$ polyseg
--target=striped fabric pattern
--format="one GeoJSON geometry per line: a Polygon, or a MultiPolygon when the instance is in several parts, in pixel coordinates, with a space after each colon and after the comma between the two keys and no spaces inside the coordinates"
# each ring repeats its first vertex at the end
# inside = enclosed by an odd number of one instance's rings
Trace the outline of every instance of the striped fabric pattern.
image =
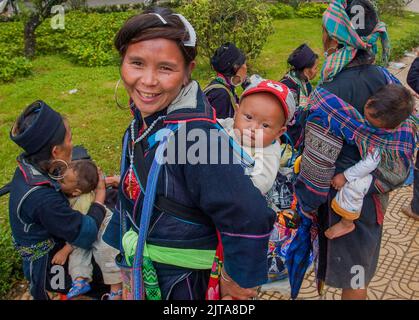
{"type": "Polygon", "coordinates": [[[412,161],[415,148],[415,139],[417,127],[417,117],[411,116],[396,128],[392,130],[373,127],[367,124],[366,120],[355,108],[333,94],[320,87],[313,92],[311,99],[311,113],[308,120],[319,124],[324,127],[323,131],[328,131],[337,137],[341,137],[348,143],[357,145],[362,157],[365,157],[371,150],[378,149],[382,158],[392,162],[401,160],[407,168],[412,161]]]}

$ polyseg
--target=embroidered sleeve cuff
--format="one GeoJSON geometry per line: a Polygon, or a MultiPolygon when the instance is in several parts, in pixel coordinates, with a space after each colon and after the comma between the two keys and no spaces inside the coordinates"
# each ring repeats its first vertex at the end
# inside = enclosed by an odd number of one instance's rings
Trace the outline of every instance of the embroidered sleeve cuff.
{"type": "Polygon", "coordinates": [[[87,216],[90,216],[96,223],[97,229],[100,229],[100,227],[103,221],[106,214],[106,208],[102,205],[98,203],[94,202],[95,203],[92,203],[87,214],[87,216]]]}
{"type": "Polygon", "coordinates": [[[224,250],[224,267],[228,275],[242,288],[252,288],[263,284],[267,282],[267,276],[268,272],[267,263],[267,255],[269,235],[262,236],[254,238],[234,237],[222,234],[222,239],[224,250]]]}
{"type": "Polygon", "coordinates": [[[82,223],[80,229],[79,235],[77,237],[72,243],[71,241],[71,245],[82,248],[87,250],[91,248],[92,244],[96,241],[98,232],[98,228],[95,220],[91,217],[87,215],[83,216],[82,223]]]}

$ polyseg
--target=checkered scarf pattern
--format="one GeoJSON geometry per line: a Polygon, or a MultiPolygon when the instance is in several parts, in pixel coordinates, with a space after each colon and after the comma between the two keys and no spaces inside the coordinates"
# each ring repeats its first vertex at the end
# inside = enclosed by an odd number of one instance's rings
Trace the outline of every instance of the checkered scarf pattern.
{"type": "Polygon", "coordinates": [[[377,41],[381,37],[383,63],[386,65],[390,54],[389,38],[387,33],[386,26],[383,22],[379,22],[369,36],[364,37],[360,37],[357,33],[350,19],[345,10],[347,7],[347,0],[333,0],[323,15],[323,25],[330,37],[338,41],[343,47],[327,57],[321,72],[321,83],[330,81],[346,66],[355,58],[358,49],[363,49],[371,52],[375,55],[377,52],[377,41]]]}

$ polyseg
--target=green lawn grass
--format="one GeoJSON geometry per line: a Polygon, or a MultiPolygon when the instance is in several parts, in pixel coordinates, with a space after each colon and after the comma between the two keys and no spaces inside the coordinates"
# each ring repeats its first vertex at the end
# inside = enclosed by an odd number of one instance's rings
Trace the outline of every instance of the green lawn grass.
{"type": "MultiPolygon", "coordinates": [[[[275,29],[275,33],[267,38],[268,40],[257,62],[252,68],[257,70],[263,74],[266,78],[273,79],[280,79],[287,70],[287,59],[289,55],[299,44],[306,43],[319,55],[320,59],[319,70],[324,60],[322,41],[322,28],[321,19],[287,19],[283,20],[275,20],[273,26],[275,29]]],[[[384,16],[383,20],[387,23],[390,40],[396,40],[401,39],[413,31],[419,32],[419,14],[407,13],[403,18],[398,17],[384,16]]],[[[317,78],[313,83],[316,83],[317,78]]]]}
{"type": "MultiPolygon", "coordinates": [[[[9,140],[9,131],[14,121],[25,106],[38,99],[42,99],[68,118],[73,132],[73,143],[84,145],[106,174],[117,173],[119,166],[121,137],[130,120],[130,111],[117,108],[114,99],[114,86],[119,77],[118,66],[98,67],[89,68],[75,65],[62,56],[39,56],[33,61],[34,67],[33,75],[27,78],[21,78],[12,83],[0,84],[0,185],[7,183],[12,177],[16,164],[15,159],[19,152],[19,148],[9,140]],[[68,94],[73,89],[79,90],[74,94],[68,94]]],[[[269,37],[262,53],[257,62],[250,66],[251,70],[271,79],[280,79],[287,70],[286,60],[291,51],[305,41],[319,54],[322,63],[323,59],[321,40],[321,19],[289,19],[274,21],[273,26],[275,33],[269,37]]],[[[409,14],[403,18],[387,17],[389,28],[390,38],[394,40],[400,39],[413,30],[418,30],[419,16],[409,14]]],[[[7,196],[0,200],[0,251],[12,255],[7,218],[7,196]]],[[[16,268],[15,264],[4,264],[0,262],[0,297],[6,290],[16,268]]],[[[212,74],[207,61],[198,58],[198,66],[193,75],[203,86],[207,84],[212,74]]],[[[122,100],[127,101],[122,88],[119,93],[122,100]]],[[[0,254],[1,259],[7,256],[0,254]]]]}

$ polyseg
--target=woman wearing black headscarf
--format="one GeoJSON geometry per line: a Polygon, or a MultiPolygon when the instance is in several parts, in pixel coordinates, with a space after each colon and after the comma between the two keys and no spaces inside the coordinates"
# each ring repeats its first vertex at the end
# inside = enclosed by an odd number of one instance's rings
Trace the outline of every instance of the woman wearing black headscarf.
{"type": "Polygon", "coordinates": [[[75,246],[88,249],[97,238],[97,234],[104,218],[105,185],[103,179],[100,180],[96,189],[96,197],[86,216],[72,209],[58,182],[64,175],[72,154],[72,142],[69,124],[59,113],[55,111],[42,101],[36,101],[26,108],[24,112],[19,116],[10,133],[10,138],[25,151],[17,158],[18,166],[10,186],[9,217],[15,247],[23,259],[23,270],[26,278],[30,283],[30,292],[34,299],[45,300],[49,299],[48,291],[57,290],[64,293],[71,283],[71,279],[64,273],[60,281],[56,281],[58,287],[51,288],[53,276],[61,276],[55,271],[51,271],[51,260],[56,252],[67,242],[75,246]]]}
{"type": "Polygon", "coordinates": [[[280,81],[290,88],[295,98],[296,104],[298,106],[305,103],[309,96],[312,90],[312,86],[310,82],[312,80],[316,77],[319,63],[319,58],[317,54],[313,52],[311,48],[306,44],[302,44],[291,53],[287,61],[291,68],[290,70],[280,81]]]}
{"type": "MultiPolygon", "coordinates": [[[[307,101],[313,89],[310,81],[316,77],[319,63],[319,58],[317,54],[313,52],[311,48],[306,44],[302,44],[289,55],[288,63],[291,67],[290,71],[279,81],[283,83],[289,88],[293,94],[297,108],[294,118],[288,126],[287,131],[288,135],[291,139],[293,144],[297,147],[301,145],[301,132],[302,132],[307,114],[307,101]]],[[[284,135],[282,139],[286,139],[284,135]]]]}
{"type": "Polygon", "coordinates": [[[215,108],[217,118],[229,118],[234,116],[235,111],[238,101],[238,97],[235,91],[236,87],[244,83],[247,77],[247,71],[246,58],[243,52],[231,43],[226,43],[218,48],[211,59],[211,65],[217,73],[216,77],[210,83],[204,90],[211,105],[215,108]]]}

